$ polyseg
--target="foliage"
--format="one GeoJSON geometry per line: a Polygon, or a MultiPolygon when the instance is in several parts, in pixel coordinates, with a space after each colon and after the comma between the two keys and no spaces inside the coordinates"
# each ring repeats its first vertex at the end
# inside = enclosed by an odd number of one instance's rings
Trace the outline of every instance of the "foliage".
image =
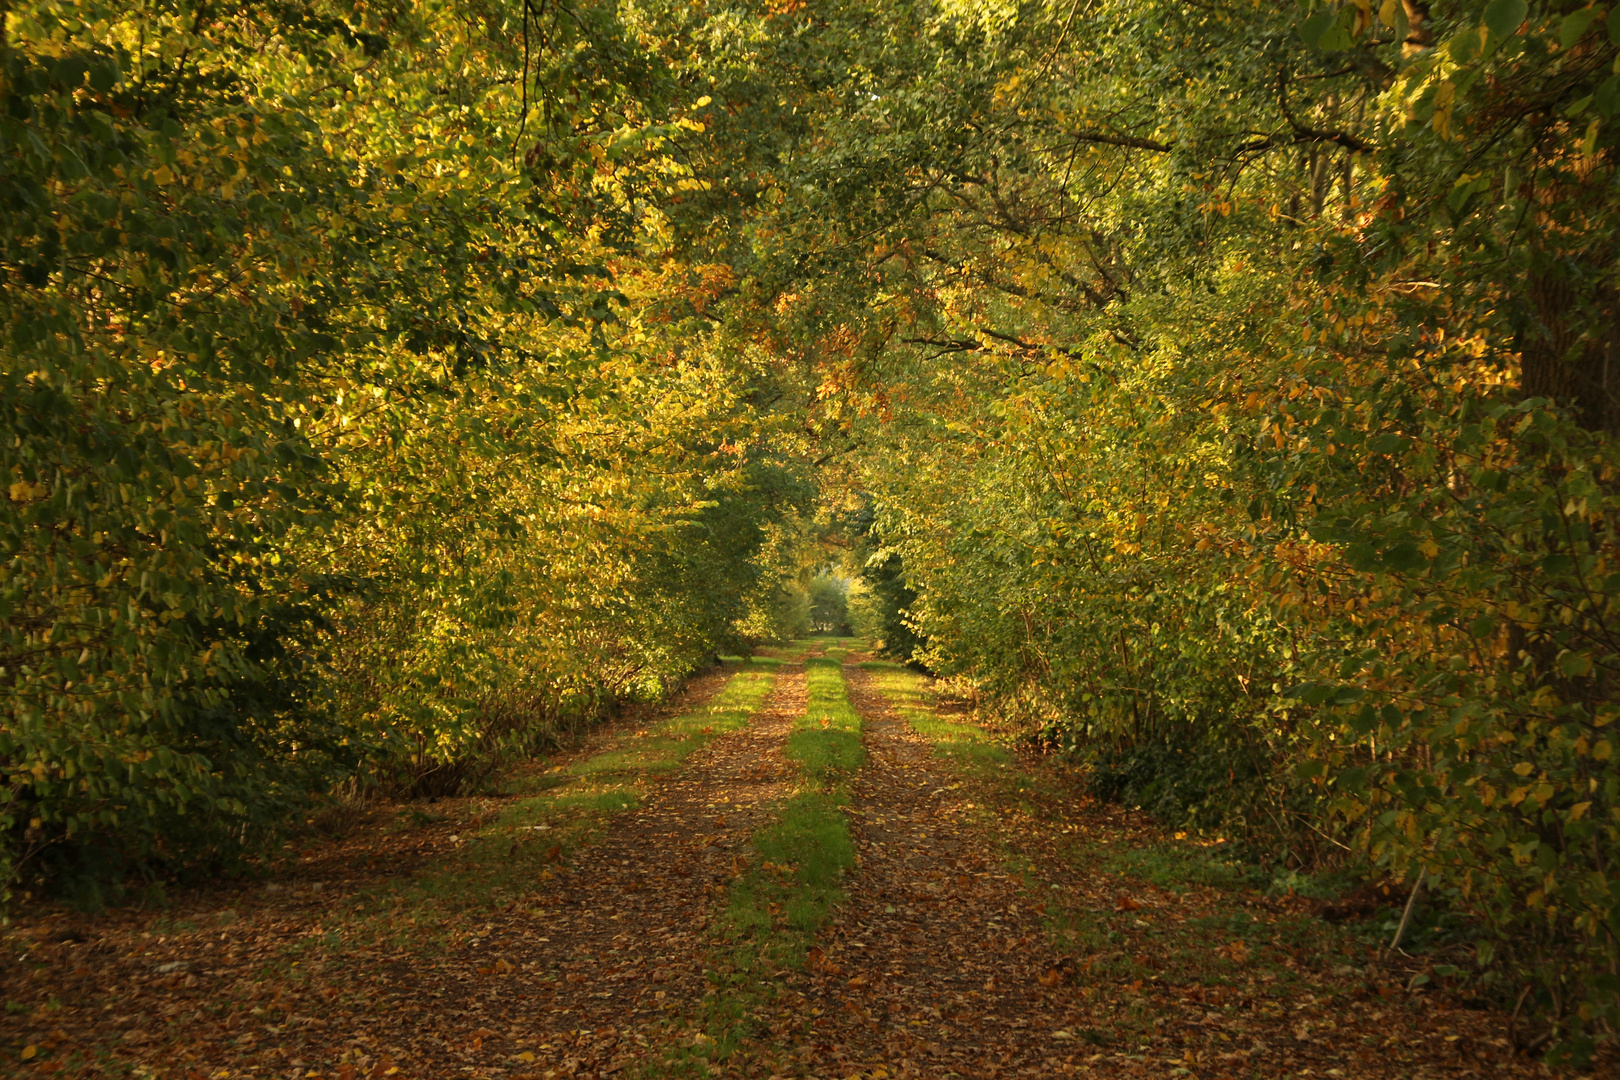
{"type": "Polygon", "coordinates": [[[1607,731],[1615,715],[1616,388],[1613,379],[1616,58],[1620,27],[1604,7],[1490,2],[1312,5],[1305,11],[1130,1],[1086,7],[950,10],[914,5],[818,12],[815,49],[778,26],[749,45],[802,125],[761,214],[737,317],[822,364],[820,416],[849,432],[877,503],[875,544],[898,556],[929,666],[962,677],[1098,769],[1098,783],[1150,794],[1167,815],[1232,833],[1301,867],[1353,857],[1374,874],[1426,879],[1492,931],[1476,952],[1481,981],[1509,1004],[1527,981],[1549,1037],[1578,1057],[1616,1023],[1620,915],[1609,872],[1620,842],[1620,794],[1607,731]]]}
{"type": "Polygon", "coordinates": [[[811,577],[807,590],[810,603],[810,628],[813,633],[835,636],[847,636],[850,632],[849,596],[850,590],[848,581],[825,571],[811,577]]]}
{"type": "Polygon", "coordinates": [[[1610,730],[1616,717],[1620,389],[1614,380],[1620,17],[1600,4],[1490,0],[1216,4],[707,6],[413,2],[250,6],[229,18],[170,0],[138,8],[17,4],[5,12],[0,248],[5,369],[3,655],[6,855],[43,878],[105,880],[126,864],[216,866],[269,834],[291,805],[345,778],[423,794],[457,789],[628,697],[655,696],[718,650],[843,622],[823,567],[838,544],[867,592],[855,615],[894,654],[963,680],[1092,771],[1097,790],[1142,799],[1179,822],[1231,834],[1296,871],[1345,862],[1395,882],[1422,880],[1487,930],[1475,953],[1481,985],[1505,1001],[1528,982],[1544,1042],[1580,1058],[1620,1023],[1619,779],[1610,730]]]}
{"type": "Polygon", "coordinates": [[[926,639],[919,635],[910,621],[911,608],[918,601],[918,594],[906,583],[902,559],[895,551],[879,550],[867,558],[859,580],[863,587],[859,595],[852,597],[851,613],[855,631],[873,640],[877,653],[913,663],[927,645],[926,639]]]}
{"type": "Polygon", "coordinates": [[[714,281],[666,272],[677,231],[656,205],[685,189],[674,144],[703,130],[682,95],[606,5],[251,5],[224,18],[180,0],[147,6],[16,4],[5,9],[0,248],[4,342],[4,717],[0,724],[5,856],[41,884],[211,866],[272,836],[299,801],[351,776],[425,795],[465,789],[505,754],[532,749],[627,697],[656,695],[735,638],[734,624],[759,586],[761,530],[796,501],[793,461],[749,450],[768,415],[755,403],[771,372],[705,348],[696,314],[714,281]]]}

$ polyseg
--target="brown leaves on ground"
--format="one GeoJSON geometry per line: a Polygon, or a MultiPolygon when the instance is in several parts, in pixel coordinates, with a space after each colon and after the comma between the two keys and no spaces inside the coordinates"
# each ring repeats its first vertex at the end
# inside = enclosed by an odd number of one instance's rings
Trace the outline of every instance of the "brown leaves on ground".
{"type": "MultiPolygon", "coordinates": [[[[780,749],[805,700],[803,669],[784,667],[764,711],[745,729],[717,738],[590,846],[521,892],[448,907],[387,905],[388,890],[399,875],[456,864],[460,838],[492,813],[481,800],[440,803],[408,829],[379,814],[347,840],[314,844],[270,884],[188,892],[161,916],[125,911],[94,917],[37,913],[10,929],[0,983],[6,1004],[0,1047],[18,1074],[100,1077],[538,1078],[691,1075],[814,1077],[1194,1076],[1481,1077],[1547,1075],[1507,1044],[1505,1017],[1408,982],[1364,954],[1322,917],[1355,918],[1211,889],[1158,886],[1111,868],[1105,856],[1157,839],[1145,822],[1076,797],[1056,776],[1034,793],[962,778],[849,667],[853,698],[867,719],[868,763],[855,780],[849,813],[860,856],[845,906],[797,971],[771,971],[727,1032],[714,1027],[711,924],[791,774],[780,749]]],[[[638,737],[634,723],[607,734],[598,746],[638,737]]]]}
{"type": "Polygon", "coordinates": [[[927,743],[898,719],[860,671],[847,669],[867,725],[868,764],[857,779],[851,812],[860,849],[860,874],[846,907],[801,974],[788,979],[774,1010],[756,1018],[755,1038],[723,1071],[733,1076],[812,1075],[821,1077],[1184,1076],[1486,1077],[1551,1075],[1543,1065],[1513,1054],[1505,1017],[1426,990],[1409,991],[1402,977],[1383,973],[1365,957],[1316,951],[1329,944],[1348,947],[1325,922],[1256,897],[1198,888],[1166,889],[1102,868],[1097,851],[1143,844],[1157,837],[1144,822],[1054,788],[1062,778],[1049,776],[1045,802],[983,784],[963,785],[927,743]]]}

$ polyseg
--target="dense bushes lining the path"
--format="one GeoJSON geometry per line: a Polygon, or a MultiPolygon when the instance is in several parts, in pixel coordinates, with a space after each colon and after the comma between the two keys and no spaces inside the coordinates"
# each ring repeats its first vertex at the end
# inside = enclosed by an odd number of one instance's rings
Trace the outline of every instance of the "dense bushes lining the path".
{"type": "Polygon", "coordinates": [[[749,46],[806,125],[780,204],[766,210],[760,284],[774,284],[771,332],[825,360],[878,501],[877,542],[900,558],[924,658],[1098,768],[1099,783],[1152,799],[1170,818],[1241,834],[1255,851],[1296,864],[1351,858],[1371,873],[1428,886],[1486,928],[1475,977],[1511,1009],[1524,985],[1546,1033],[1577,1054],[1620,1024],[1619,772],[1611,732],[1620,691],[1616,345],[1618,21],[1601,6],[1492,0],[1374,6],[1311,2],[1306,9],[1154,2],[1002,9],[891,5],[880,18],[822,12],[814,50],[787,33],[749,46]]]}
{"type": "Polygon", "coordinates": [[[531,749],[628,696],[654,695],[736,640],[735,622],[780,568],[758,558],[765,525],[807,496],[792,467],[754,454],[762,369],[682,345],[713,282],[669,269],[672,217],[655,209],[690,171],[668,156],[671,137],[701,131],[684,96],[603,6],[251,5],[217,13],[178,2],[150,6],[10,4],[0,51],[1,474],[0,882],[96,884],[191,865],[215,868],[294,822],[308,799],[342,781],[428,795],[464,789],[505,753],[531,749]]]}

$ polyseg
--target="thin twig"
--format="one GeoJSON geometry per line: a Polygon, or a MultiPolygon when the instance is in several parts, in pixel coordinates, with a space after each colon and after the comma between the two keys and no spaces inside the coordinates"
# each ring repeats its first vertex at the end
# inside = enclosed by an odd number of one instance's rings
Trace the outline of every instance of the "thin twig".
{"type": "Polygon", "coordinates": [[[529,33],[530,5],[529,0],[523,0],[523,67],[522,74],[520,126],[514,139],[513,156],[515,161],[521,149],[522,141],[526,130],[527,116],[529,110],[528,95],[528,75],[530,64],[530,44],[529,33]]]}
{"type": "Polygon", "coordinates": [[[1518,1042],[1516,1036],[1516,1026],[1523,1006],[1532,989],[1532,984],[1526,983],[1519,996],[1509,1022],[1507,1035],[1509,1043],[1517,1050],[1518,1042]]]}
{"type": "Polygon", "coordinates": [[[1419,873],[1411,891],[1399,924],[1386,951],[1386,956],[1393,953],[1397,948],[1404,934],[1417,896],[1425,877],[1426,867],[1420,867],[1419,873]]]}

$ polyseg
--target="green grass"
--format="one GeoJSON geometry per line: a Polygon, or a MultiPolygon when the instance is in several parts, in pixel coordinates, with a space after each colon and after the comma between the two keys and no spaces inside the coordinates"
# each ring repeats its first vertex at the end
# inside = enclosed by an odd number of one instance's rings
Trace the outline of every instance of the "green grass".
{"type": "Polygon", "coordinates": [[[599,834],[611,818],[641,804],[648,782],[679,767],[688,756],[716,737],[742,727],[763,705],[781,661],[766,659],[741,665],[716,696],[697,708],[656,723],[600,753],[529,779],[522,786],[531,794],[496,805],[461,833],[458,848],[439,869],[412,879],[391,881],[357,897],[357,907],[329,927],[347,939],[421,943],[454,931],[456,911],[516,901],[561,870],[573,852],[599,834]]]}
{"type": "Polygon", "coordinates": [[[805,715],[797,720],[786,747],[786,756],[798,765],[812,784],[825,786],[858,769],[865,758],[860,738],[860,721],[849,701],[840,663],[834,659],[812,658],[806,662],[809,697],[805,715]]]}
{"type": "Polygon", "coordinates": [[[1208,848],[1180,842],[1166,842],[1138,848],[1118,848],[1106,845],[1094,845],[1094,857],[1109,871],[1144,880],[1162,888],[1183,891],[1190,887],[1207,887],[1226,890],[1267,889],[1271,877],[1260,867],[1223,856],[1223,848],[1208,848]]]}
{"type": "Polygon", "coordinates": [[[808,701],[805,714],[797,719],[784,754],[800,767],[800,788],[784,803],[778,821],[756,834],[752,841],[760,863],[735,881],[726,915],[739,940],[778,926],[789,933],[772,935],[767,946],[775,963],[798,966],[810,935],[823,924],[841,896],[837,884],[854,863],[853,839],[842,808],[847,802],[847,782],[864,761],[860,719],[849,700],[840,664],[828,659],[807,660],[808,701]]]}
{"type": "Polygon", "coordinates": [[[860,720],[851,704],[839,662],[829,657],[807,660],[808,701],[805,714],[797,720],[784,753],[800,768],[799,788],[781,806],[778,818],[753,836],[754,861],[731,884],[719,928],[725,942],[710,959],[711,992],[701,1021],[712,1041],[697,1051],[682,1049],[666,1068],[694,1076],[707,1072],[709,1062],[723,1060],[751,1033],[750,1014],[776,992],[768,977],[776,970],[802,968],[815,933],[830,919],[842,898],[842,879],[854,867],[855,847],[845,812],[849,780],[864,761],[860,720]]]}

